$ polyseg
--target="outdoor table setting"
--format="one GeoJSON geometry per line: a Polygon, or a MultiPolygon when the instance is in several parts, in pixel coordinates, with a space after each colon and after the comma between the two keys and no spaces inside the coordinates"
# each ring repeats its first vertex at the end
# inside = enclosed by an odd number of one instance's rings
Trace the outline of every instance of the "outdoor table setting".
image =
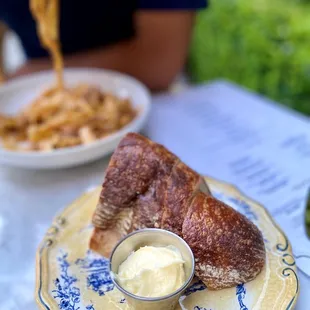
{"type": "Polygon", "coordinates": [[[308,97],[309,62],[296,66],[306,53],[299,44],[304,27],[295,26],[296,19],[310,8],[306,3],[290,4],[285,12],[267,1],[251,3],[242,0],[231,3],[225,0],[215,3],[211,13],[205,0],[163,2],[143,1],[134,7],[130,2],[119,5],[94,0],[94,7],[83,4],[72,9],[74,3],[56,0],[32,0],[23,7],[22,23],[8,2],[0,6],[0,309],[13,310],[47,309],[52,310],[305,310],[310,308],[310,129],[308,97]],[[2,21],[13,24],[28,58],[13,75],[1,65],[2,53],[1,45],[7,28],[2,21]],[[249,32],[234,33],[249,13],[249,32]],[[263,15],[252,24],[253,15],[263,15]],[[269,22],[266,18],[270,9],[273,14],[269,22]],[[232,12],[236,17],[234,23],[230,23],[232,12]],[[206,45],[206,34],[212,43],[206,45]],[[216,31],[225,24],[221,34],[216,31]],[[101,28],[108,31],[102,35],[101,28]]]}
{"type": "MultiPolygon", "coordinates": [[[[260,109],[271,109],[267,114],[278,113],[285,117],[296,119],[296,128],[300,130],[309,126],[301,116],[292,114],[273,104],[228,83],[220,81],[209,85],[191,88],[183,83],[170,94],[164,94],[153,97],[151,112],[142,132],[149,137],[167,146],[193,168],[203,174],[232,183],[249,196],[264,204],[288,237],[295,255],[309,255],[304,225],[304,217],[306,193],[305,187],[301,187],[300,196],[305,199],[301,203],[300,210],[291,210],[287,202],[296,196],[296,191],[292,194],[285,188],[287,195],[282,201],[274,192],[277,188],[276,184],[262,185],[246,182],[241,170],[246,170],[247,161],[252,161],[251,174],[263,167],[253,165],[254,158],[244,159],[244,145],[239,150],[235,149],[230,158],[221,155],[221,148],[225,155],[228,147],[236,147],[237,140],[232,140],[233,146],[224,145],[229,137],[223,136],[221,116],[226,118],[240,108],[241,102],[254,101],[256,112],[260,109]],[[219,129],[214,120],[207,129],[207,121],[201,123],[201,117],[205,117],[211,112],[218,117],[219,129]],[[217,153],[212,138],[216,134],[224,140],[219,142],[217,153]],[[227,164],[227,160],[234,162],[238,171],[234,175],[227,164]],[[279,204],[288,205],[281,215],[281,207],[275,203],[279,198],[279,204]],[[221,111],[215,111],[215,107],[221,110],[221,105],[227,107],[221,111]],[[269,186],[274,187],[273,191],[268,190],[269,186]],[[162,120],[158,127],[158,119],[162,120]],[[226,115],[221,115],[225,111],[226,115]]],[[[61,213],[63,209],[83,193],[87,192],[101,184],[109,161],[109,156],[84,165],[67,168],[42,170],[1,166],[1,221],[0,248],[2,260],[0,276],[1,290],[0,309],[32,309],[36,308],[35,275],[35,256],[40,243],[49,229],[54,218],[61,213]]],[[[307,292],[310,283],[307,266],[310,262],[294,258],[301,268],[297,270],[298,286],[296,309],[306,309],[309,299],[307,292]]],[[[237,119],[235,124],[226,122],[235,129],[228,132],[238,131],[242,138],[242,143],[246,143],[249,148],[254,138],[258,141],[260,132],[252,132],[246,124],[247,130],[241,128],[241,120],[237,119]]],[[[262,159],[260,165],[265,165],[272,159],[260,151],[254,150],[251,155],[260,154],[262,159]]],[[[290,170],[285,168],[292,164],[286,159],[284,168],[279,164],[279,174],[286,175],[290,170]]],[[[287,137],[288,133],[282,131],[275,125],[274,129],[276,141],[280,141],[279,133],[287,137]]],[[[304,179],[299,170],[297,184],[304,179]]],[[[270,171],[265,171],[264,176],[268,175],[270,171]]],[[[305,170],[303,176],[308,177],[305,170]]],[[[244,115],[245,120],[250,115],[244,115]]],[[[258,122],[254,125],[259,128],[258,122]]],[[[291,173],[290,178],[295,178],[291,173]]]]}

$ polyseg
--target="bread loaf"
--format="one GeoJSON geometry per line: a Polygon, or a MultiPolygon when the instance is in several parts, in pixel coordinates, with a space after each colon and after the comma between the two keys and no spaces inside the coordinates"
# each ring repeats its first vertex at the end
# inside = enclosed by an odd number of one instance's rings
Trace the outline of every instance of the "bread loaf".
{"type": "Polygon", "coordinates": [[[245,217],[230,207],[212,197],[210,192],[202,177],[183,163],[173,154],[160,145],[153,142],[138,134],[129,133],[120,143],[112,157],[107,170],[99,201],[93,217],[94,230],[90,242],[90,248],[108,257],[115,244],[125,235],[135,230],[143,228],[162,228],[176,233],[186,241],[193,251],[196,262],[196,275],[206,284],[209,289],[219,289],[232,286],[252,280],[263,268],[265,261],[265,249],[262,236],[258,228],[245,217]]]}

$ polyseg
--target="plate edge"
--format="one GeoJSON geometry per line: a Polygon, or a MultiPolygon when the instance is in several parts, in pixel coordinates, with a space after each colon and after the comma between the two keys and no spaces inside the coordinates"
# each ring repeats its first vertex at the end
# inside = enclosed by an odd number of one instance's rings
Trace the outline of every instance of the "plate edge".
{"type": "MultiPolygon", "coordinates": [[[[77,202],[81,203],[80,200],[83,199],[83,204],[94,194],[101,189],[101,185],[89,192],[85,192],[66,207],[59,212],[54,218],[51,225],[44,236],[42,241],[37,249],[36,256],[36,274],[35,297],[38,306],[42,309],[52,310],[44,301],[41,290],[42,286],[41,276],[42,266],[42,254],[43,250],[48,250],[48,245],[45,243],[48,239],[48,231],[52,228],[56,226],[61,214],[63,218],[64,215],[74,208],[77,202]]],[[[267,209],[261,204],[255,200],[254,200],[245,194],[236,186],[230,183],[208,176],[204,176],[204,179],[208,182],[215,184],[217,184],[222,187],[225,187],[233,192],[237,196],[241,197],[248,202],[256,206],[262,212],[283,238],[286,244],[277,244],[277,249],[282,252],[289,251],[293,258],[292,248],[291,244],[289,240],[286,235],[272,217],[267,209]]],[[[300,293],[299,280],[296,270],[296,264],[293,266],[289,266],[285,261],[283,257],[283,262],[288,265],[283,271],[289,268],[294,273],[296,280],[296,292],[293,298],[284,310],[289,310],[294,309],[298,298],[300,293]]],[[[56,302],[55,304],[56,308],[57,306],[56,302]]],[[[51,298],[47,298],[48,300],[51,298]]],[[[54,303],[54,299],[52,302],[54,303]]]]}

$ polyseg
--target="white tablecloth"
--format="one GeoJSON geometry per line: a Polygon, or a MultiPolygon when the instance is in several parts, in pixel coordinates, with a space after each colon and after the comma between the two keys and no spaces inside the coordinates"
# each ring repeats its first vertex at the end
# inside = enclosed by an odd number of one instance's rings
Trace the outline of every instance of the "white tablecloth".
{"type": "Polygon", "coordinates": [[[37,308],[34,299],[35,271],[35,255],[37,247],[55,215],[71,202],[79,196],[90,186],[97,185],[102,182],[104,170],[107,163],[107,158],[82,167],[53,171],[33,171],[0,167],[0,283],[0,310],[28,310],[37,308]]]}

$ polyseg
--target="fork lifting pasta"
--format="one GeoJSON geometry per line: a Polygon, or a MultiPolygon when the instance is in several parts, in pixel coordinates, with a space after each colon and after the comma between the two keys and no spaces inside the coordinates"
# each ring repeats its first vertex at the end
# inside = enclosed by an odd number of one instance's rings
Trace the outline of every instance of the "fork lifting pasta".
{"type": "Polygon", "coordinates": [[[30,9],[33,16],[37,23],[37,32],[41,42],[42,46],[46,48],[49,52],[52,58],[57,79],[57,88],[62,89],[64,85],[63,78],[63,59],[62,54],[60,49],[59,34],[59,0],[30,0],[30,9]]]}

